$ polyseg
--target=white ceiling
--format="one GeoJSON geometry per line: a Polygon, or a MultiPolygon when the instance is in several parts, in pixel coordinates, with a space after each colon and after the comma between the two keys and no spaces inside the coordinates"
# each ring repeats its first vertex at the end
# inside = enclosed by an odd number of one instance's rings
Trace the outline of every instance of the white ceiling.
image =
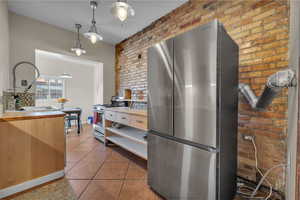
{"type": "MultiPolygon", "coordinates": [[[[121,23],[110,14],[111,4],[117,0],[97,0],[98,4],[98,8],[96,11],[96,18],[98,31],[103,37],[105,42],[113,44],[119,43],[121,41],[138,32],[149,25],[156,20],[188,1],[189,0],[128,0],[128,2],[135,10],[136,14],[134,17],[130,17],[125,23],[121,23]]],[[[74,24],[79,22],[83,27],[81,30],[82,33],[88,30],[92,15],[92,11],[89,5],[89,0],[8,0],[9,10],[18,14],[36,19],[37,20],[63,28],[68,30],[75,31],[74,24]]]]}

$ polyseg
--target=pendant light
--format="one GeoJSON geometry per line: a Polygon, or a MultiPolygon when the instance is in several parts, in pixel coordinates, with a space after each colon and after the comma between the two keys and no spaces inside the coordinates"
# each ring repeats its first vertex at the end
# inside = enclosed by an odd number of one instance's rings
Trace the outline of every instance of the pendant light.
{"type": "Polygon", "coordinates": [[[93,13],[92,24],[88,32],[83,35],[87,38],[94,44],[98,41],[103,40],[103,37],[102,36],[98,34],[96,25],[95,16],[95,9],[97,8],[98,4],[96,1],[90,1],[90,5],[93,11],[93,13]]]}
{"type": "Polygon", "coordinates": [[[67,73],[63,73],[60,77],[60,78],[65,79],[71,79],[72,77],[72,75],[67,73]]]}
{"type": "Polygon", "coordinates": [[[127,0],[118,0],[117,2],[113,3],[111,11],[112,15],[119,19],[119,20],[123,22],[124,21],[129,17],[127,16],[133,16],[135,15],[135,11],[134,10],[127,2],[127,0]]]}
{"type": "Polygon", "coordinates": [[[86,53],[86,52],[82,47],[80,40],[80,31],[79,31],[82,26],[79,24],[75,24],[75,26],[77,30],[77,39],[74,47],[70,49],[72,50],[71,51],[76,53],[77,56],[81,56],[81,55],[86,53]]]}

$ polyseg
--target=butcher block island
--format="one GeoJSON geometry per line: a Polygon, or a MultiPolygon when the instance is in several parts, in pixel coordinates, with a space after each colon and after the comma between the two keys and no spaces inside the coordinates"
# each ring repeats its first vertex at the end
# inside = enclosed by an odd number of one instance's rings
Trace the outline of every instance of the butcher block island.
{"type": "Polygon", "coordinates": [[[56,179],[64,176],[65,154],[64,112],[52,111],[50,112],[13,112],[2,114],[0,116],[0,184],[0,199],[7,196],[29,189],[36,186],[56,179]]]}
{"type": "Polygon", "coordinates": [[[111,142],[125,149],[142,158],[147,160],[147,143],[146,136],[148,127],[147,122],[147,111],[143,110],[133,109],[125,107],[115,107],[111,108],[106,108],[105,113],[105,143],[111,142]]]}

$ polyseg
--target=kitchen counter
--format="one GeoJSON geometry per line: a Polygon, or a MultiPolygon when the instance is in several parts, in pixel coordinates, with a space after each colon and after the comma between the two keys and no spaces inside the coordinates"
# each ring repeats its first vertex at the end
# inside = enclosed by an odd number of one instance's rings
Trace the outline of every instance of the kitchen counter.
{"type": "Polygon", "coordinates": [[[0,114],[0,122],[9,121],[26,120],[33,119],[50,118],[61,117],[65,115],[65,113],[58,111],[53,111],[35,112],[17,111],[15,112],[7,112],[3,114],[0,114]]]}
{"type": "Polygon", "coordinates": [[[105,143],[111,142],[144,159],[147,160],[147,141],[144,137],[148,129],[147,120],[147,111],[139,109],[131,109],[127,107],[114,107],[112,108],[106,108],[105,111],[105,143]],[[121,128],[116,128],[115,123],[122,124],[121,128]]]}
{"type": "Polygon", "coordinates": [[[147,114],[147,110],[133,109],[126,107],[110,107],[112,108],[107,108],[104,110],[118,112],[123,113],[136,115],[145,116],[146,118],[147,114]]]}
{"type": "Polygon", "coordinates": [[[54,180],[64,176],[65,156],[65,142],[64,113],[59,111],[30,112],[20,111],[8,112],[0,115],[0,184],[0,199],[54,180]]]}

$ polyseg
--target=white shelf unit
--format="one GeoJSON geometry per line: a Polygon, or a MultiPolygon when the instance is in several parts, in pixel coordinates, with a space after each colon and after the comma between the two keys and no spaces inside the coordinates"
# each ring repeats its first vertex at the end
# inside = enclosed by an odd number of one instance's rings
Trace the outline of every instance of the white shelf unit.
{"type": "Polygon", "coordinates": [[[110,110],[105,119],[105,140],[113,143],[144,159],[147,160],[147,141],[144,137],[147,131],[143,130],[146,123],[147,123],[146,116],[140,114],[140,109],[135,113],[132,108],[129,113],[125,108],[122,113],[121,110],[116,108],[110,110]],[[114,123],[119,123],[122,121],[123,123],[121,128],[114,127],[114,123]],[[123,118],[127,120],[119,120],[123,118]]]}
{"type": "Polygon", "coordinates": [[[124,127],[119,129],[110,127],[106,128],[106,129],[115,134],[120,136],[125,137],[129,139],[142,144],[147,145],[147,141],[144,139],[144,135],[147,133],[145,131],[130,127],[124,127]]]}
{"type": "Polygon", "coordinates": [[[146,160],[147,160],[147,145],[137,142],[136,142],[132,140],[127,138],[128,137],[123,137],[119,135],[109,135],[111,136],[107,136],[106,139],[126,149],[134,154],[143,158],[146,160]]]}

